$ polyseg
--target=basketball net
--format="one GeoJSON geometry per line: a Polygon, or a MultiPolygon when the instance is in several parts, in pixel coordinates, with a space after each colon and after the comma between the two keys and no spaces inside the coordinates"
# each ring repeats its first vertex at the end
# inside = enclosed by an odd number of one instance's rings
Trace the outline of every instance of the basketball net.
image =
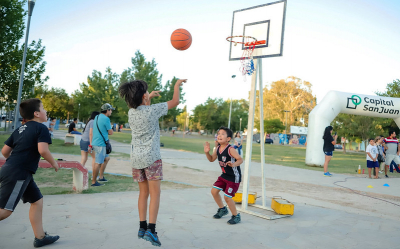
{"type": "Polygon", "coordinates": [[[244,44],[245,50],[244,48],[242,56],[240,60],[241,61],[241,65],[239,69],[242,74],[245,82],[247,80],[246,75],[250,76],[255,72],[256,68],[254,67],[253,54],[254,50],[257,40],[253,41],[248,37],[244,37],[245,41],[244,44]]]}
{"type": "Polygon", "coordinates": [[[250,36],[231,36],[226,38],[227,41],[233,43],[235,47],[238,43],[244,45],[244,49],[242,55],[240,59],[241,63],[241,65],[239,69],[242,74],[243,78],[244,76],[244,81],[246,81],[246,75],[251,76],[256,70],[253,59],[253,53],[256,46],[257,45],[261,45],[266,43],[266,41],[265,40],[257,41],[257,39],[253,37],[250,36]],[[239,41],[234,41],[233,38],[241,38],[243,37],[243,42],[239,41]]]}

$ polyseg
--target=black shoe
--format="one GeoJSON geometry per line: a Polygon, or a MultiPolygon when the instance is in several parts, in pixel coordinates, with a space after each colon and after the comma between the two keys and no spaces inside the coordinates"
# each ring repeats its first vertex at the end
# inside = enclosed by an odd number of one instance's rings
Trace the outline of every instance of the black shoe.
{"type": "Polygon", "coordinates": [[[144,228],[140,228],[138,232],[138,237],[139,239],[144,237],[146,230],[144,228]]]}
{"type": "Polygon", "coordinates": [[[213,217],[213,218],[218,219],[219,219],[228,214],[228,211],[226,207],[222,207],[224,208],[219,208],[217,212],[213,217]]]}
{"type": "Polygon", "coordinates": [[[235,216],[232,215],[231,219],[226,223],[233,225],[234,224],[235,224],[239,223],[241,220],[240,213],[239,213],[235,216]]]}
{"type": "Polygon", "coordinates": [[[386,178],[389,178],[388,175],[385,175],[386,178]]]}
{"type": "Polygon", "coordinates": [[[103,186],[104,186],[104,184],[100,184],[100,183],[96,181],[95,183],[91,185],[92,187],[103,186]]]}
{"type": "Polygon", "coordinates": [[[150,228],[145,232],[145,236],[144,234],[143,239],[145,239],[147,241],[151,242],[153,246],[159,246],[160,248],[161,244],[161,243],[159,239],[158,240],[157,232],[152,233],[150,228]]]}
{"type": "Polygon", "coordinates": [[[33,244],[35,248],[40,247],[51,244],[55,242],[59,239],[59,236],[51,236],[46,233],[45,232],[45,236],[41,239],[40,239],[35,238],[33,244]]]}
{"type": "Polygon", "coordinates": [[[99,182],[108,182],[108,181],[104,176],[103,178],[99,178],[98,181],[99,182]]]}

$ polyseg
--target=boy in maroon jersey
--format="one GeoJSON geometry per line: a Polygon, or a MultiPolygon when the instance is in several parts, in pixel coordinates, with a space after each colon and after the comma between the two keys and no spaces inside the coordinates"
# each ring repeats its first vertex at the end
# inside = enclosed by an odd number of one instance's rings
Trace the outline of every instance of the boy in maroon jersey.
{"type": "Polygon", "coordinates": [[[228,222],[228,224],[238,224],[241,220],[240,214],[237,212],[235,204],[232,199],[237,191],[241,181],[241,174],[240,165],[243,161],[238,152],[228,143],[232,138],[233,132],[228,128],[224,127],[220,127],[217,134],[217,141],[220,145],[214,150],[212,155],[209,154],[210,149],[210,145],[207,141],[204,145],[204,151],[209,161],[214,162],[218,157],[219,164],[223,173],[214,184],[211,192],[215,201],[219,207],[217,213],[213,216],[215,219],[219,219],[223,216],[228,214],[228,210],[223,204],[222,200],[219,194],[221,190],[224,192],[224,198],[232,214],[231,218],[228,222]]]}

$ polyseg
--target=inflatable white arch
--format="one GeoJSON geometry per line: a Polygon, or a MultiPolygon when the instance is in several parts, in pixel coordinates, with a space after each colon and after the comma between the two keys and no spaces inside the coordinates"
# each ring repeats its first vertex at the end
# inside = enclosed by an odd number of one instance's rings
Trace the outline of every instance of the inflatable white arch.
{"type": "Polygon", "coordinates": [[[306,164],[309,165],[323,166],[325,158],[323,151],[323,141],[322,137],[324,132],[325,127],[330,125],[334,118],[340,113],[386,118],[393,118],[395,122],[400,128],[400,98],[395,98],[375,96],[334,91],[330,91],[322,100],[311,112],[309,116],[309,120],[307,140],[306,157],[306,164]]]}

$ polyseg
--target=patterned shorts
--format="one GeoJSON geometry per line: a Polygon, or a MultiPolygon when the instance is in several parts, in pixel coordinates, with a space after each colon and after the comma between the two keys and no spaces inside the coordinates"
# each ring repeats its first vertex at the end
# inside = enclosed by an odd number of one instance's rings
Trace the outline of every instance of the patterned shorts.
{"type": "Polygon", "coordinates": [[[156,161],[152,164],[146,168],[142,169],[137,169],[133,168],[132,171],[133,180],[136,182],[143,182],[147,180],[163,180],[162,165],[162,161],[161,159],[156,161]]]}

